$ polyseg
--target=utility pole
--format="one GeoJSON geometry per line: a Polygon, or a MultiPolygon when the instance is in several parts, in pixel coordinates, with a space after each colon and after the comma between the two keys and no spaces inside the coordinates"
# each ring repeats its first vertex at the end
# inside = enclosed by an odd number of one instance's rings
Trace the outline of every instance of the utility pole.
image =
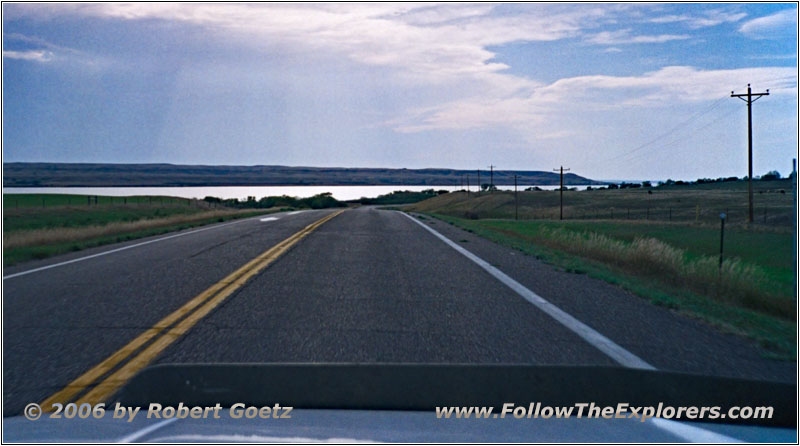
{"type": "Polygon", "coordinates": [[[749,211],[749,222],[753,223],[754,219],[753,212],[753,198],[752,179],[753,175],[752,158],[752,103],[759,99],[760,97],[769,95],[769,88],[763,93],[752,93],[750,85],[749,83],[747,89],[747,94],[735,94],[731,90],[731,97],[736,97],[747,103],[748,115],[748,189],[749,211]]]}
{"type": "MultiPolygon", "coordinates": [[[[798,231],[797,220],[797,159],[793,157],[792,164],[792,177],[793,199],[794,232],[794,244],[795,252],[794,251],[795,272],[797,269],[797,259],[798,255],[797,238],[797,229],[798,231]]],[[[797,303],[797,276],[795,273],[794,278],[795,300],[795,306],[797,303]]]]}
{"type": "Polygon", "coordinates": [[[477,172],[477,184],[478,189],[477,191],[479,195],[481,191],[480,173],[480,169],[478,169],[477,172]]]}
{"type": "Polygon", "coordinates": [[[514,189],[515,209],[515,220],[518,220],[518,203],[517,184],[517,180],[518,176],[514,174],[514,189]]]}
{"type": "MultiPolygon", "coordinates": [[[[565,170],[562,165],[559,169],[552,169],[555,171],[560,171],[560,220],[563,220],[563,190],[564,192],[563,175],[563,174],[565,170]]],[[[567,168],[566,170],[567,172],[571,169],[567,168]]]]}
{"type": "Polygon", "coordinates": [[[469,196],[470,192],[470,187],[469,174],[466,174],[467,193],[469,196]]]}
{"type": "Polygon", "coordinates": [[[490,193],[493,193],[493,167],[497,167],[493,165],[491,165],[487,167],[491,168],[490,169],[490,185],[489,190],[490,188],[490,193]]]}

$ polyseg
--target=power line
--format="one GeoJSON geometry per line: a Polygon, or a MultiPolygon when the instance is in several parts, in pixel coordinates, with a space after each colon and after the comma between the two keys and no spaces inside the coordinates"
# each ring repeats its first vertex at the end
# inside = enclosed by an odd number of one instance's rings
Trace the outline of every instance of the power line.
{"type": "Polygon", "coordinates": [[[609,159],[607,162],[610,162],[639,151],[644,148],[663,139],[664,137],[668,136],[687,124],[693,121],[694,119],[711,111],[721,104],[728,96],[723,96],[707,107],[695,113],[686,120],[678,124],[663,134],[645,143],[638,146],[633,149],[618,155],[609,159]]]}
{"type": "MultiPolygon", "coordinates": [[[[692,130],[687,134],[679,136],[676,138],[654,146],[660,149],[668,148],[693,137],[697,133],[728,117],[738,110],[731,108],[730,110],[702,126],[692,130]]],[[[651,152],[639,152],[641,153],[635,154],[631,157],[626,159],[627,162],[645,155],[651,155],[651,152]]]]}

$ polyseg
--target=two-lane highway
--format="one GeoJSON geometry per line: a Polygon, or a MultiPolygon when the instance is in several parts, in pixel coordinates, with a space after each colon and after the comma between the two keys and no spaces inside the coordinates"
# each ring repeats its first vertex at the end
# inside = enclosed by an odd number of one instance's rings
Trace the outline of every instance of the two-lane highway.
{"type": "Polygon", "coordinates": [[[85,372],[108,357],[196,296],[273,246],[334,211],[327,210],[278,214],[227,223],[111,246],[4,270],[3,335],[4,410],[8,414],[18,413],[28,402],[38,402],[61,389],[85,372]],[[260,221],[267,216],[277,220],[260,221]]]}
{"type": "MultiPolygon", "coordinates": [[[[60,391],[197,296],[220,282],[266,252],[278,253],[269,262],[239,282],[224,299],[138,364],[182,362],[406,362],[580,364],[618,365],[621,359],[597,343],[603,340],[652,367],[690,372],[794,381],[794,364],[765,359],[757,346],[736,336],[721,334],[707,326],[648,303],[613,286],[587,277],[558,271],[534,259],[434,220],[413,220],[403,213],[364,207],[331,216],[336,210],[275,214],[152,243],[4,280],[4,408],[7,414],[18,413],[28,402],[40,402],[60,391]],[[476,260],[453,248],[422,224],[468,251],[476,260]],[[544,301],[537,303],[520,293],[520,286],[544,301]],[[274,251],[291,239],[291,250],[274,251]]],[[[107,381],[158,341],[154,338],[92,384],[107,381]]],[[[31,264],[4,270],[4,276],[43,266],[31,264]]],[[[44,263],[50,265],[81,257],[79,253],[44,263]]],[[[92,391],[90,386],[78,392],[76,398],[92,391]]]]}

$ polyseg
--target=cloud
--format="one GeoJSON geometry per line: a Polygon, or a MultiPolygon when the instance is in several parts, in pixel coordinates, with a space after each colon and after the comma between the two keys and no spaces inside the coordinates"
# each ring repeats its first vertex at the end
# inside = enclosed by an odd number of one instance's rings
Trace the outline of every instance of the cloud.
{"type": "Polygon", "coordinates": [[[40,62],[48,62],[53,59],[53,55],[51,52],[42,50],[31,50],[23,51],[7,50],[3,50],[1,55],[5,58],[24,60],[40,62]]]}
{"type": "Polygon", "coordinates": [[[740,26],[739,31],[748,37],[756,39],[786,37],[795,34],[797,26],[797,9],[787,9],[770,15],[757,18],[747,21],[740,26]]]}
{"type": "MultiPolygon", "coordinates": [[[[8,4],[15,14],[70,15],[128,21],[159,20],[184,23],[205,28],[223,38],[258,49],[280,48],[331,55],[362,64],[387,68],[399,80],[417,86],[431,86],[445,93],[383,124],[400,132],[499,127],[516,129],[521,132],[557,135],[562,133],[554,119],[565,113],[632,107],[652,107],[664,103],[665,99],[689,102],[715,99],[748,82],[778,94],[795,90],[796,72],[787,68],[754,68],[731,70],[704,70],[691,67],[671,66],[637,76],[578,76],[564,78],[548,84],[509,73],[507,65],[494,61],[496,54],[488,48],[515,42],[546,42],[564,39],[581,39],[592,44],[608,46],[605,52],[618,52],[623,45],[660,43],[690,39],[688,34],[636,34],[629,28],[596,32],[621,18],[626,10],[610,5],[583,5],[579,8],[534,4],[510,12],[492,4],[442,5],[395,3],[339,4],[247,4],[90,3],[86,4],[8,4]]],[[[707,11],[701,16],[662,16],[654,23],[685,22],[691,27],[742,20],[742,13],[707,11]]],[[[744,23],[741,28],[746,33],[780,21],[769,16],[744,23]]]]}
{"type": "Polygon", "coordinates": [[[71,48],[54,44],[36,36],[30,36],[18,33],[9,33],[3,35],[3,57],[40,62],[57,63],[75,63],[85,66],[98,66],[98,59],[78,50],[71,48]]]}
{"type": "Polygon", "coordinates": [[[686,23],[689,28],[694,29],[715,26],[725,23],[730,23],[739,21],[748,15],[745,13],[739,12],[737,13],[718,10],[706,11],[700,15],[666,15],[652,18],[647,22],[660,24],[667,23],[686,23]]]}
{"type": "Polygon", "coordinates": [[[363,4],[244,4],[92,3],[88,4],[11,4],[15,17],[23,14],[50,17],[67,15],[122,20],[160,20],[193,24],[217,33],[220,37],[246,45],[263,48],[281,48],[339,56],[358,63],[395,69],[394,73],[400,78],[414,82],[440,84],[472,82],[505,94],[536,85],[525,78],[503,74],[508,66],[492,61],[496,54],[488,47],[523,41],[551,41],[578,36],[584,29],[610,13],[611,8],[592,6],[577,8],[552,8],[535,4],[511,14],[495,13],[495,5],[439,5],[395,3],[363,4]]]}
{"type": "Polygon", "coordinates": [[[679,35],[671,34],[649,35],[633,35],[630,29],[622,29],[615,31],[605,31],[591,35],[586,40],[590,43],[601,45],[619,45],[645,43],[661,43],[676,40],[685,40],[691,36],[683,34],[679,35]]]}
{"type": "Polygon", "coordinates": [[[398,132],[417,132],[427,130],[446,130],[490,127],[499,125],[536,135],[542,132],[556,134],[569,129],[559,129],[559,122],[562,117],[584,113],[642,107],[658,107],[668,103],[680,102],[689,103],[716,100],[726,97],[731,90],[752,83],[759,88],[769,88],[771,94],[796,94],[796,69],[788,67],[748,68],[724,70],[706,70],[685,66],[671,66],[637,76],[611,76],[601,75],[568,77],[536,88],[528,94],[505,98],[479,97],[455,101],[438,106],[413,111],[406,119],[391,123],[398,132]]]}
{"type": "Polygon", "coordinates": [[[469,4],[454,4],[452,5],[441,5],[411,9],[408,12],[396,13],[392,16],[412,25],[438,25],[455,22],[460,20],[477,18],[488,15],[495,8],[491,5],[469,4]]]}

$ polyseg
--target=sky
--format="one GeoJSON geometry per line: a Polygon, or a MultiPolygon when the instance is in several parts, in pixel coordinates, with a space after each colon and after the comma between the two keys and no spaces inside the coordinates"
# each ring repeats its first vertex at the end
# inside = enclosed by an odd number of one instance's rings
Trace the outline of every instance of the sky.
{"type": "Polygon", "coordinates": [[[797,4],[787,3],[632,4],[368,3],[325,4],[3,3],[2,16],[3,161],[194,164],[483,169],[550,170],[561,166],[594,179],[688,179],[747,175],[747,106],[730,92],[770,91],[753,105],[754,174],[777,170],[787,176],[798,148],[797,4]]]}

